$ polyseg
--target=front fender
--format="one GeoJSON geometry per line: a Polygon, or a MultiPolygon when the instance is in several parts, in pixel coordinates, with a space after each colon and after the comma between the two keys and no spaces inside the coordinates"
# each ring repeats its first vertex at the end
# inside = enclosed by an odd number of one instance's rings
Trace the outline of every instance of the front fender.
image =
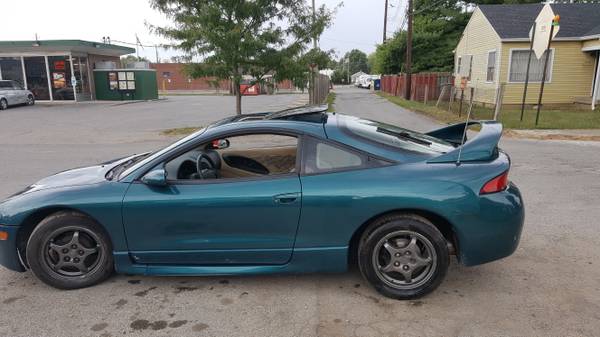
{"type": "Polygon", "coordinates": [[[114,250],[126,250],[127,248],[122,222],[121,211],[123,197],[130,184],[109,181],[91,185],[46,189],[19,195],[11,198],[0,204],[0,223],[16,227],[22,227],[29,219],[37,214],[46,213],[50,210],[67,209],[78,211],[90,216],[103,226],[111,238],[114,250]]]}

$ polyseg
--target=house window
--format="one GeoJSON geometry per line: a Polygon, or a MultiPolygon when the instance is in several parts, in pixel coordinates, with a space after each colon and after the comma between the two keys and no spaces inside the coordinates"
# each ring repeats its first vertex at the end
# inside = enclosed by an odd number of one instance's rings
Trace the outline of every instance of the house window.
{"type": "MultiPolygon", "coordinates": [[[[511,55],[509,75],[509,82],[525,82],[527,70],[527,66],[530,50],[512,50],[511,55]]],[[[534,82],[541,82],[546,54],[545,52],[539,60],[533,53],[532,53],[529,74],[529,81],[534,82]]],[[[551,81],[553,57],[553,50],[551,50],[546,73],[546,82],[551,81]]]]}
{"type": "Polygon", "coordinates": [[[495,78],[496,66],[496,51],[491,51],[488,53],[487,70],[487,74],[486,78],[487,82],[494,82],[495,78]]]}
{"type": "Polygon", "coordinates": [[[461,77],[467,77],[469,81],[471,79],[473,56],[471,55],[465,55],[458,58],[457,74],[461,77]]]}

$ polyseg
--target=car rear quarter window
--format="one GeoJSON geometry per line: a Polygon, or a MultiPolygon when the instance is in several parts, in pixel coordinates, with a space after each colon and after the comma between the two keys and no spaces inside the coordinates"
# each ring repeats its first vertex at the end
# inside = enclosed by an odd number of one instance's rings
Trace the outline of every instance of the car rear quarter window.
{"type": "Polygon", "coordinates": [[[316,146],[316,150],[315,165],[318,170],[333,170],[356,167],[360,167],[363,163],[362,159],[359,155],[349,152],[337,147],[324,143],[318,143],[316,146]]]}
{"type": "Polygon", "coordinates": [[[374,158],[360,151],[339,144],[321,140],[310,137],[306,137],[303,141],[302,148],[303,158],[302,162],[303,168],[303,173],[309,175],[342,171],[371,168],[390,165],[391,163],[380,159],[374,158]]]}

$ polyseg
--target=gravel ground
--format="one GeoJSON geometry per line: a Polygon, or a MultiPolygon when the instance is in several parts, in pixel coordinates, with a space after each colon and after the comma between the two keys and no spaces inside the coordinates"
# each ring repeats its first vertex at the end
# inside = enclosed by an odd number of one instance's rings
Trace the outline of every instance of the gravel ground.
{"type": "MultiPolygon", "coordinates": [[[[596,224],[600,214],[600,144],[593,142],[544,141],[507,139],[500,144],[512,157],[511,179],[522,189],[527,209],[527,218],[520,246],[514,255],[503,260],[468,269],[453,262],[445,281],[437,291],[420,300],[401,302],[387,299],[379,295],[363,281],[357,271],[334,275],[235,277],[146,277],[119,275],[96,287],[73,291],[59,291],[45,286],[30,273],[16,273],[0,268],[0,336],[346,336],[596,336],[600,327],[600,236],[596,224]]],[[[163,101],[122,105],[90,104],[24,107],[0,111],[0,198],[42,177],[69,167],[91,164],[130,153],[150,150],[173,140],[159,135],[159,130],[174,127],[197,126],[222,117],[223,107],[233,107],[232,97],[180,96],[163,101]]],[[[339,112],[369,117],[419,130],[425,130],[439,126],[435,122],[402,109],[364,90],[338,87],[336,108],[339,112]]],[[[298,103],[306,97],[299,95],[249,97],[244,102],[248,111],[257,111],[266,107],[283,107],[298,103]]]]}

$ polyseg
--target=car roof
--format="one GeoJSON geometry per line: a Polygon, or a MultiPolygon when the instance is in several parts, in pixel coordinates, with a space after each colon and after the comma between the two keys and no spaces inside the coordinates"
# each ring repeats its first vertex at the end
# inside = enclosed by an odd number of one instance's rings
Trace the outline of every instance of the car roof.
{"type": "Polygon", "coordinates": [[[212,137],[212,134],[225,133],[243,129],[249,130],[274,129],[309,134],[316,137],[330,140],[347,145],[364,152],[369,153],[376,157],[388,159],[399,162],[411,162],[426,161],[432,157],[428,155],[393,149],[363,140],[351,134],[346,128],[347,123],[353,123],[361,119],[357,117],[333,112],[327,113],[327,105],[323,106],[305,106],[274,112],[263,112],[233,116],[218,121],[208,126],[204,136],[212,137]]]}

